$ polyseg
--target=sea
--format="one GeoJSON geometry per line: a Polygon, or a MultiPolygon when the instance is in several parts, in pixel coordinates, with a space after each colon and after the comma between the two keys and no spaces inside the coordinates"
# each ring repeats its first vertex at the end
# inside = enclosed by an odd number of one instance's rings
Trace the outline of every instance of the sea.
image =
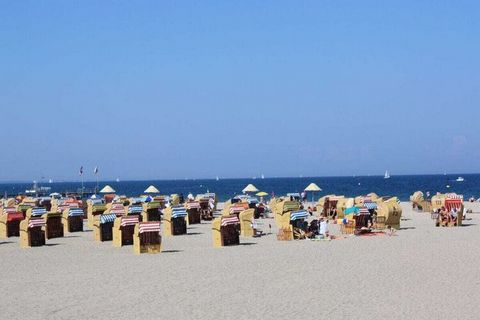
{"type": "MultiPolygon", "coordinates": [[[[130,181],[99,181],[98,185],[101,188],[107,184],[114,188],[117,194],[129,196],[139,196],[150,185],[154,185],[165,195],[177,193],[187,195],[188,193],[197,194],[209,192],[216,193],[219,201],[224,201],[242,193],[242,189],[251,182],[261,191],[278,196],[296,192],[300,193],[312,182],[316,183],[323,191],[309,194],[308,200],[317,199],[323,195],[332,194],[350,196],[356,196],[374,192],[381,196],[396,196],[403,201],[408,201],[411,194],[416,191],[428,192],[432,195],[438,192],[444,193],[453,192],[463,195],[466,200],[473,197],[477,200],[480,196],[480,174],[462,174],[463,182],[455,181],[461,175],[409,175],[393,176],[389,179],[379,176],[321,177],[236,179],[160,180],[130,181]]],[[[81,187],[81,182],[56,182],[50,183],[46,182],[39,185],[52,188],[49,192],[77,192],[81,187]]],[[[32,188],[32,183],[0,183],[0,197],[5,194],[12,195],[22,193],[32,188]]],[[[84,182],[84,188],[89,189],[94,189],[98,182],[84,182]]]]}

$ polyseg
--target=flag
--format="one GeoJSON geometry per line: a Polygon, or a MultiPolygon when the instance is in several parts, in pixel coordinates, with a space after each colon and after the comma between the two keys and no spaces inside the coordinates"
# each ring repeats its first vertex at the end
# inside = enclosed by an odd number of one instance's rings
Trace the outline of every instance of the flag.
{"type": "Polygon", "coordinates": [[[83,166],[81,166],[79,171],[79,175],[82,176],[83,174],[83,166]]]}
{"type": "Polygon", "coordinates": [[[97,165],[94,169],[94,174],[95,176],[98,172],[98,167],[97,165]]]}

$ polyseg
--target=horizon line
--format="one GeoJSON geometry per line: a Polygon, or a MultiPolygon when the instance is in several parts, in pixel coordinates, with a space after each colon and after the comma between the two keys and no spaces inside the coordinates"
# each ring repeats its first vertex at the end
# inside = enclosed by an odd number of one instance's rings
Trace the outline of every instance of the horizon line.
{"type": "MultiPolygon", "coordinates": [[[[326,178],[345,178],[350,177],[354,178],[363,177],[381,177],[384,175],[374,174],[366,175],[343,175],[321,176],[282,176],[266,177],[263,179],[259,177],[225,177],[223,178],[219,177],[219,180],[256,180],[279,179],[305,179],[309,178],[313,179],[326,178]]],[[[208,181],[213,180],[214,182],[217,178],[177,178],[163,179],[155,178],[153,179],[132,179],[120,180],[119,183],[124,182],[135,182],[158,181],[187,181],[204,180],[208,181]]],[[[391,175],[391,177],[418,176],[433,176],[466,175],[478,175],[479,173],[450,173],[446,174],[442,173],[418,174],[405,174],[391,175]]],[[[16,184],[31,183],[35,182],[43,184],[50,184],[49,181],[27,180],[0,180],[0,184],[5,184],[12,183],[16,184]]],[[[56,181],[53,181],[52,184],[57,183],[81,183],[82,180],[60,180],[56,181]]],[[[98,182],[116,182],[116,179],[110,179],[100,180],[99,178],[98,182]]],[[[84,180],[83,183],[96,183],[98,180],[84,180]]]]}

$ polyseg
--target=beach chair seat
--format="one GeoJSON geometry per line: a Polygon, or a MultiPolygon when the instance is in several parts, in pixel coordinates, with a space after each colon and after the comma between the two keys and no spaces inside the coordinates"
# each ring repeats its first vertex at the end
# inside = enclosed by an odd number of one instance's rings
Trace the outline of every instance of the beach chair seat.
{"type": "Polygon", "coordinates": [[[194,201],[196,202],[188,202],[185,204],[185,208],[188,214],[186,218],[187,224],[199,224],[201,223],[201,219],[208,220],[210,215],[207,209],[202,208],[200,202],[194,201]]]}
{"type": "Polygon", "coordinates": [[[187,223],[188,213],[185,208],[185,207],[180,205],[180,206],[171,207],[164,209],[164,215],[163,219],[164,223],[164,236],[172,236],[186,234],[187,232],[187,223]]]}
{"type": "Polygon", "coordinates": [[[83,228],[84,210],[80,208],[76,207],[69,207],[65,209],[64,210],[62,214],[62,220],[64,229],[64,233],[75,232],[83,232],[83,228]]]}
{"type": "Polygon", "coordinates": [[[135,227],[139,222],[139,215],[128,215],[126,216],[119,217],[115,219],[113,227],[113,243],[112,243],[114,247],[120,247],[126,245],[132,245],[134,237],[133,236],[135,227]]]}
{"type": "Polygon", "coordinates": [[[212,229],[213,243],[214,247],[218,247],[236,245],[240,244],[239,232],[240,226],[240,222],[237,216],[234,214],[229,216],[222,216],[217,218],[213,220],[212,225],[212,229]]]}
{"type": "Polygon", "coordinates": [[[99,219],[94,221],[94,237],[95,241],[103,242],[106,241],[112,241],[113,237],[113,233],[112,229],[113,229],[114,222],[117,217],[115,214],[102,214],[99,219]]]}
{"type": "Polygon", "coordinates": [[[161,252],[161,244],[160,225],[160,221],[151,221],[147,222],[140,222],[137,224],[135,226],[133,238],[133,245],[134,253],[138,254],[145,253],[153,254],[161,252]]]}
{"type": "Polygon", "coordinates": [[[0,215],[0,238],[16,237],[20,235],[20,223],[24,218],[23,212],[19,212],[13,207],[5,207],[0,215]]]}
{"type": "Polygon", "coordinates": [[[23,248],[41,246],[45,245],[46,241],[45,232],[44,227],[45,229],[46,222],[44,218],[38,217],[34,217],[22,220],[20,224],[20,246],[23,248]]]}

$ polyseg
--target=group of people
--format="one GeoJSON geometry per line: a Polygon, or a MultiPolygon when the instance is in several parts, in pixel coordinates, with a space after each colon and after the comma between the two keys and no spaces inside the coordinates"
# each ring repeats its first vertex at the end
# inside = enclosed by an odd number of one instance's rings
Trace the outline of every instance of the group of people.
{"type": "Polygon", "coordinates": [[[434,212],[437,216],[437,226],[442,225],[447,225],[453,223],[457,223],[459,211],[454,207],[449,211],[443,206],[439,209],[434,210],[434,212]]]}

